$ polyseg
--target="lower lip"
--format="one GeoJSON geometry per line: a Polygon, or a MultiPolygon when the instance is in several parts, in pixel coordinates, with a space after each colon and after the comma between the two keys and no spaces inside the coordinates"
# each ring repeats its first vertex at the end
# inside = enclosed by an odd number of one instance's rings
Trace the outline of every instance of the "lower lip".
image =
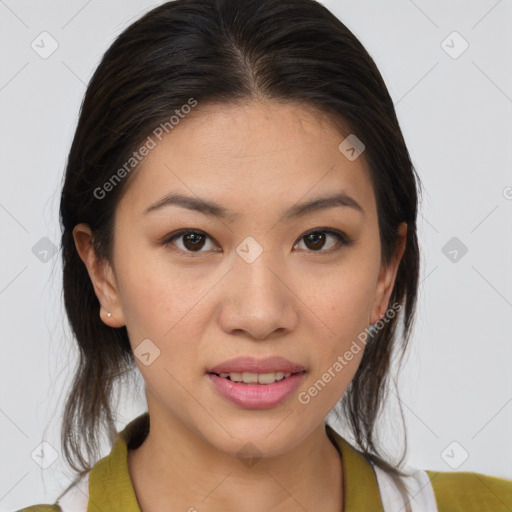
{"type": "Polygon", "coordinates": [[[297,389],[305,375],[305,372],[299,372],[272,384],[252,384],[238,383],[213,374],[207,374],[208,377],[222,396],[236,405],[248,409],[265,409],[277,406],[283,402],[297,389]]]}

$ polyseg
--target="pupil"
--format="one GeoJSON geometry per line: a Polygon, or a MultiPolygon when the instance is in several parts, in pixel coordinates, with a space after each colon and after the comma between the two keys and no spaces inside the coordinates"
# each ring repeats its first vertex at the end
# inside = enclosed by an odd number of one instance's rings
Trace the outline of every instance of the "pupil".
{"type": "Polygon", "coordinates": [[[306,241],[306,243],[309,247],[308,242],[312,241],[313,242],[313,246],[309,248],[317,249],[320,249],[323,245],[325,237],[326,236],[322,233],[312,233],[306,236],[307,243],[306,241]]]}
{"type": "Polygon", "coordinates": [[[197,249],[202,247],[200,239],[202,238],[202,235],[195,233],[189,233],[183,238],[185,239],[184,244],[187,249],[191,249],[192,250],[197,249]],[[190,247],[186,244],[191,244],[190,247]]]}

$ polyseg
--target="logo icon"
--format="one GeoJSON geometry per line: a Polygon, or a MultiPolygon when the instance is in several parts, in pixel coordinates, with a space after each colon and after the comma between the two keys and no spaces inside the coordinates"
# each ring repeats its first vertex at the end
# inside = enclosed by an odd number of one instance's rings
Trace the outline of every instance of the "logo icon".
{"type": "Polygon", "coordinates": [[[251,468],[258,463],[262,456],[261,452],[258,449],[253,443],[247,442],[236,454],[243,464],[249,468],[251,468]]]}
{"type": "Polygon", "coordinates": [[[47,32],[43,31],[33,40],[31,44],[31,48],[43,59],[47,59],[58,49],[59,45],[57,41],[47,32]]]}
{"type": "Polygon", "coordinates": [[[365,150],[365,145],[355,134],[351,134],[341,142],[338,148],[339,150],[348,160],[353,161],[357,159],[365,150]]]}
{"type": "Polygon", "coordinates": [[[461,34],[456,31],[452,31],[441,43],[441,48],[453,59],[457,59],[468,49],[469,45],[467,41],[461,34]]]}
{"type": "Polygon", "coordinates": [[[160,350],[157,345],[153,343],[150,339],[145,339],[134,349],[134,355],[146,366],[151,365],[160,355],[160,350]]]}
{"type": "Polygon", "coordinates": [[[253,237],[249,236],[244,239],[244,241],[237,246],[236,251],[247,263],[251,263],[255,261],[259,257],[263,251],[262,247],[253,237]]]}
{"type": "Polygon", "coordinates": [[[32,252],[41,262],[46,263],[52,259],[54,255],[58,252],[58,249],[49,238],[43,236],[32,248],[32,252]]]}
{"type": "Polygon", "coordinates": [[[52,465],[58,458],[58,453],[49,442],[43,441],[31,452],[31,457],[42,469],[46,469],[52,465]]]}
{"type": "Polygon", "coordinates": [[[441,454],[441,458],[447,463],[449,467],[455,470],[461,466],[468,458],[469,454],[459,442],[453,441],[443,450],[441,454]]]}
{"type": "Polygon", "coordinates": [[[468,247],[457,237],[452,237],[442,248],[442,252],[448,259],[454,263],[458,263],[462,258],[468,251],[468,247]]]}

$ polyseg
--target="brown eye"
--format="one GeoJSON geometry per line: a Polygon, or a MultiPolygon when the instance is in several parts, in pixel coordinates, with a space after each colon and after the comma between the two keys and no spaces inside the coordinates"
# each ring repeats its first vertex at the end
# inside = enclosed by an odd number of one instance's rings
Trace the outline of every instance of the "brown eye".
{"type": "Polygon", "coordinates": [[[302,236],[300,240],[304,240],[304,243],[307,249],[313,252],[331,252],[344,245],[349,245],[351,242],[343,233],[331,230],[323,229],[317,229],[302,236]],[[328,243],[329,239],[334,239],[334,242],[328,243]],[[327,244],[327,249],[323,250],[326,245],[327,244]]]}
{"type": "MultiPolygon", "coordinates": [[[[175,246],[177,251],[189,255],[196,253],[207,252],[211,250],[218,251],[213,243],[213,239],[208,235],[202,231],[190,229],[185,229],[177,232],[173,233],[162,242],[165,246],[170,245],[175,246]],[[207,241],[211,241],[209,247],[207,241]]],[[[303,241],[307,252],[329,253],[333,252],[342,247],[350,245],[352,242],[345,234],[331,229],[317,229],[302,236],[296,245],[303,241]]]]}
{"type": "Polygon", "coordinates": [[[321,232],[316,232],[306,235],[304,238],[307,247],[313,250],[319,250],[324,246],[326,238],[326,234],[321,232]]]}
{"type": "Polygon", "coordinates": [[[201,234],[195,233],[190,233],[183,236],[183,244],[187,250],[193,250],[191,251],[200,250],[204,246],[205,236],[201,234]]]}
{"type": "MultiPolygon", "coordinates": [[[[212,239],[206,233],[195,230],[182,230],[173,234],[164,240],[163,244],[165,245],[172,244],[177,246],[180,251],[187,252],[207,252],[200,250],[205,247],[207,239],[212,239]],[[174,242],[176,240],[181,241],[181,245],[174,242]]],[[[206,250],[211,250],[208,246],[206,250]]]]}

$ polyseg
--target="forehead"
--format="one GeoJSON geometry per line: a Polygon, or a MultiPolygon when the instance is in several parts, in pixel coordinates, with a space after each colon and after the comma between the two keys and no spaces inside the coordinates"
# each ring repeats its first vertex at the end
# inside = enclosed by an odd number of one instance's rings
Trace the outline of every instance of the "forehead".
{"type": "Polygon", "coordinates": [[[291,204],[302,199],[342,190],[357,198],[357,202],[368,203],[374,200],[370,177],[365,160],[361,157],[351,161],[340,152],[339,146],[348,134],[343,132],[322,112],[301,104],[266,101],[229,104],[199,105],[167,134],[161,138],[144,158],[135,172],[118,209],[129,207],[130,214],[142,214],[147,207],[171,190],[220,202],[228,209],[233,211],[256,210],[265,211],[277,204],[281,211],[283,203],[291,204]]]}

